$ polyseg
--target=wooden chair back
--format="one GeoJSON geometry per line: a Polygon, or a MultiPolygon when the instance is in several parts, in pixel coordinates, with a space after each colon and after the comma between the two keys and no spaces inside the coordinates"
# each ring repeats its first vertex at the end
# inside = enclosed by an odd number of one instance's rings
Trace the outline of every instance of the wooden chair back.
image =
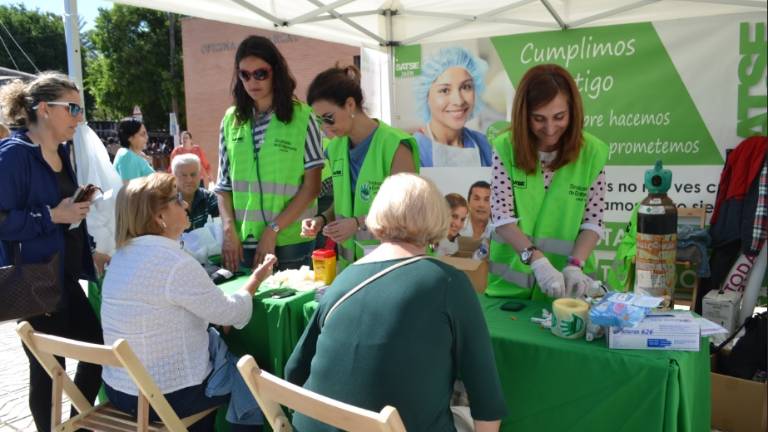
{"type": "Polygon", "coordinates": [[[402,432],[406,430],[396,409],[387,405],[379,413],[350,405],[315,393],[276,377],[261,369],[252,356],[246,355],[239,360],[238,367],[247,385],[254,395],[267,420],[275,432],[291,432],[293,429],[281,406],[284,406],[327,424],[351,432],[402,432]]]}
{"type": "Polygon", "coordinates": [[[80,428],[112,432],[143,431],[187,431],[187,427],[208,415],[215,407],[184,419],[179,418],[138,358],[124,339],[119,339],[109,346],[83,342],[36,332],[28,321],[18,323],[16,330],[24,344],[53,379],[51,431],[60,432],[74,431],[80,428]],[[98,365],[124,368],[137,386],[139,390],[137,419],[133,419],[129,414],[121,412],[108,403],[93,406],[69,377],[64,369],[54,356],[59,356],[98,365]],[[62,423],[62,399],[64,393],[69,398],[79,414],[62,423]],[[149,423],[149,405],[156,412],[162,423],[149,423]]]}

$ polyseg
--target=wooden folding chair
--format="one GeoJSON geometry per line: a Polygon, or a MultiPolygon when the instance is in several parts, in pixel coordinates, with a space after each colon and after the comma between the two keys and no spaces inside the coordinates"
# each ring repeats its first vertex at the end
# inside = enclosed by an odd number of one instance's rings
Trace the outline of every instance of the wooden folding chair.
{"type": "Polygon", "coordinates": [[[149,374],[124,339],[117,340],[110,346],[88,343],[36,332],[27,321],[18,324],[16,330],[23,342],[51,377],[53,381],[52,394],[52,411],[51,430],[57,432],[70,432],[82,428],[98,431],[113,432],[125,432],[136,431],[149,432],[172,431],[186,431],[188,427],[203,418],[216,409],[215,407],[182,419],[177,416],[149,374]],[[125,368],[139,389],[137,418],[118,410],[108,402],[92,406],[70,378],[54,356],[64,357],[99,365],[125,368]],[[67,395],[79,413],[62,424],[62,394],[67,395]],[[153,408],[162,422],[149,422],[149,405],[153,408]]]}
{"type": "Polygon", "coordinates": [[[238,368],[261,408],[265,417],[275,432],[293,432],[292,427],[281,406],[282,405],[327,424],[351,432],[405,432],[406,430],[396,409],[387,405],[379,413],[350,405],[315,393],[281,379],[265,371],[261,370],[252,356],[246,354],[238,362],[238,368]]]}

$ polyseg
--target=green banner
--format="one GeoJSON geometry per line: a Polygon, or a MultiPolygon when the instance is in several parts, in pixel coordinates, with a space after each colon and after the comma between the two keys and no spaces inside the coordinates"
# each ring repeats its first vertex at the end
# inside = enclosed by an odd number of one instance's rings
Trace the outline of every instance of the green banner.
{"type": "Polygon", "coordinates": [[[514,87],[526,71],[537,64],[555,63],[569,69],[579,88],[585,105],[585,128],[611,146],[610,165],[651,165],[659,158],[666,164],[683,165],[722,164],[723,160],[711,135],[652,24],[642,23],[616,26],[522,34],[490,38],[514,87]]]}

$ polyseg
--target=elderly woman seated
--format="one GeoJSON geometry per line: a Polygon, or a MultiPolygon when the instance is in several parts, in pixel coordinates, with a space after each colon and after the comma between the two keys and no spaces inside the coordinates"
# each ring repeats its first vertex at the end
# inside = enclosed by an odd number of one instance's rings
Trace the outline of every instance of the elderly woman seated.
{"type": "MultiPolygon", "coordinates": [[[[262,280],[270,274],[274,258],[270,256],[256,269],[240,291],[228,296],[214,285],[202,267],[180,247],[179,238],[190,223],[186,211],[187,207],[172,175],[157,173],[130,181],[118,194],[116,207],[116,239],[117,247],[103,284],[102,321],[105,343],[110,344],[120,338],[126,339],[178,415],[184,417],[221,404],[230,399],[229,389],[207,385],[209,381],[222,382],[222,373],[239,377],[234,364],[235,358],[228,353],[216,330],[209,330],[209,323],[242,327],[248,323],[252,312],[252,297],[262,280]]],[[[138,389],[124,369],[104,367],[103,379],[109,400],[119,409],[136,415],[138,389]]],[[[254,398],[244,398],[242,392],[234,392],[231,397],[248,407],[237,413],[228,413],[227,421],[251,425],[264,423],[254,398]]],[[[215,417],[209,416],[189,430],[212,431],[215,417]]],[[[259,430],[254,426],[233,425],[232,430],[259,430]]],[[[157,418],[152,411],[151,419],[157,418]]]]}
{"type": "MultiPolygon", "coordinates": [[[[455,431],[450,402],[455,381],[459,376],[464,382],[469,396],[471,412],[477,431],[496,431],[507,412],[492,351],[489,334],[478,300],[470,282],[464,273],[440,261],[424,256],[426,245],[438,242],[447,235],[450,214],[446,201],[431,181],[411,174],[397,174],[386,179],[373,202],[365,224],[382,244],[339,275],[321,298],[318,309],[286,365],[286,377],[289,381],[326,396],[377,412],[389,404],[397,409],[407,429],[415,431],[455,431]],[[388,271],[369,283],[362,282],[383,271],[388,271]]],[[[334,430],[297,412],[292,419],[296,429],[305,432],[334,430]]]]}

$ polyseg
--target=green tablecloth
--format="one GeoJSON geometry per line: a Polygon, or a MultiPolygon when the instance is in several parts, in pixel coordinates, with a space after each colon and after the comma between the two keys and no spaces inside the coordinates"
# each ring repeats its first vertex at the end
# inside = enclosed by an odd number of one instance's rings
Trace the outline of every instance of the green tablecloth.
{"type": "Polygon", "coordinates": [[[592,342],[559,338],[530,321],[531,316],[541,316],[542,303],[528,302],[526,308],[518,312],[501,311],[499,306],[508,300],[490,298],[480,295],[480,300],[490,332],[505,398],[511,414],[502,423],[502,431],[608,431],[637,432],[660,431],[710,432],[711,399],[709,354],[704,340],[700,352],[630,350],[608,350],[605,338],[592,342]]]}
{"type": "MultiPolygon", "coordinates": [[[[251,353],[262,368],[279,377],[283,377],[285,364],[293,349],[297,343],[305,326],[303,314],[303,305],[308,302],[314,300],[314,291],[301,292],[289,297],[278,299],[270,297],[274,290],[261,290],[254,295],[253,306],[253,313],[250,321],[244,328],[239,330],[232,328],[224,338],[231,352],[239,356],[251,353]]],[[[230,294],[236,292],[247,280],[248,276],[244,276],[218,286],[226,293],[230,294]]]]}

